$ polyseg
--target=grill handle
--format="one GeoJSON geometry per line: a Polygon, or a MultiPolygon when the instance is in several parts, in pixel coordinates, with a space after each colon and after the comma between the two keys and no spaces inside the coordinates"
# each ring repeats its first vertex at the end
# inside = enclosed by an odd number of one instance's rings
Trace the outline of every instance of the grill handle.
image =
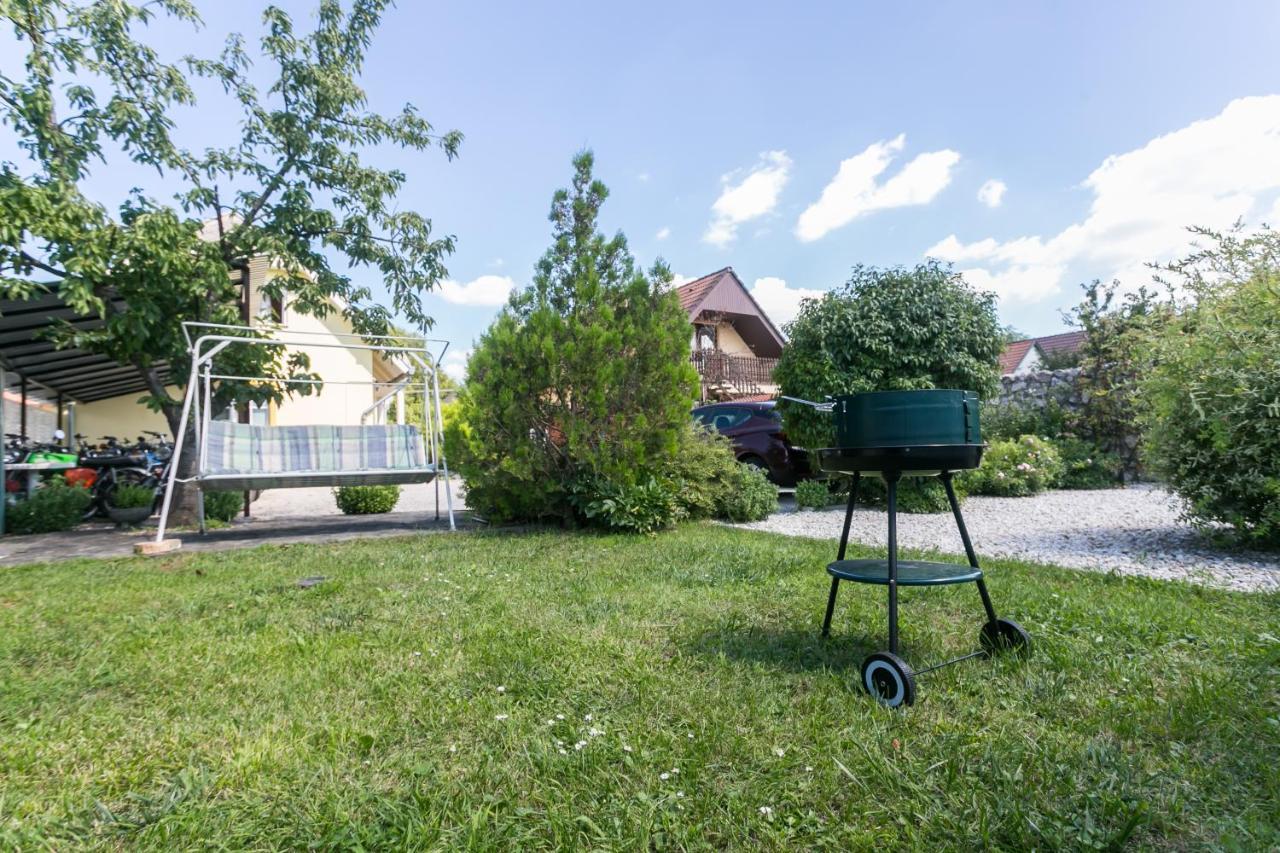
{"type": "Polygon", "coordinates": [[[810,407],[821,412],[832,412],[837,404],[833,401],[819,403],[798,398],[782,395],[779,399],[797,403],[810,407]]]}

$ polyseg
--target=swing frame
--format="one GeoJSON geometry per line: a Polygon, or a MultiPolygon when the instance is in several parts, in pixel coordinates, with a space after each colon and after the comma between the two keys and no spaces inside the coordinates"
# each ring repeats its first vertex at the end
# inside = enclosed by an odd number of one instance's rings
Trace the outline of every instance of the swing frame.
{"type": "Polygon", "coordinates": [[[444,443],[438,374],[449,341],[402,335],[366,336],[353,333],[290,331],[259,327],[186,321],[181,326],[192,359],[181,418],[167,477],[159,525],[154,542],[159,546],[163,543],[177,482],[192,483],[197,487],[201,534],[205,530],[203,491],[217,489],[221,477],[223,491],[236,479],[251,478],[277,488],[293,488],[338,481],[344,484],[376,484],[382,482],[431,482],[443,474],[450,531],[457,530],[444,443]],[[211,475],[207,473],[209,426],[212,419],[212,382],[219,379],[277,384],[352,385],[407,387],[406,380],[383,382],[375,380],[327,380],[233,375],[213,372],[213,357],[233,345],[310,349],[318,348],[376,352],[401,356],[423,369],[424,414],[426,466],[419,468],[344,470],[320,472],[251,472],[241,475],[211,475]],[[179,461],[190,427],[194,429],[198,451],[195,477],[179,479],[177,475],[179,461]],[[438,353],[432,352],[432,345],[441,345],[438,353]],[[339,342],[314,338],[339,338],[339,342]]]}

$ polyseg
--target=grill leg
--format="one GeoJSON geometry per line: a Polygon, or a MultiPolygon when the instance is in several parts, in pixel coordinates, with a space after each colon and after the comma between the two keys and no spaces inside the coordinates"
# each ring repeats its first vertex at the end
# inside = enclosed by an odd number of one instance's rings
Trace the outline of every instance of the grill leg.
{"type": "Polygon", "coordinates": [[[896,517],[897,501],[897,486],[900,474],[883,474],[887,486],[888,502],[888,611],[890,652],[896,655],[899,651],[898,631],[897,546],[897,521],[896,517]]]}
{"type": "MultiPolygon", "coordinates": [[[[847,506],[838,553],[837,560],[844,560],[851,526],[852,515],[856,504],[856,497],[860,481],[860,474],[855,473],[852,481],[849,499],[847,506]]],[[[833,576],[822,631],[822,638],[829,636],[830,626],[832,619],[840,581],[838,577],[833,576]]]]}
{"type": "MultiPolygon", "coordinates": [[[[959,530],[968,561],[970,566],[976,569],[980,566],[964,521],[952,482],[953,472],[943,472],[941,478],[955,519],[959,530]]],[[[997,618],[991,599],[985,585],[984,579],[979,578],[976,582],[989,623],[994,623],[997,618]]]]}

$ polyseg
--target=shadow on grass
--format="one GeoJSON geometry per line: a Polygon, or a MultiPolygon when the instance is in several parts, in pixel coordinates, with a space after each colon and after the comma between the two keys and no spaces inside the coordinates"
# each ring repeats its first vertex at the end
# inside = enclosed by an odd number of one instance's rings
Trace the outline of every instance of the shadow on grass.
{"type": "Polygon", "coordinates": [[[883,645],[883,640],[872,634],[857,632],[840,634],[834,631],[829,638],[823,639],[820,634],[820,624],[791,628],[776,628],[772,626],[754,626],[731,622],[717,625],[687,638],[681,644],[687,653],[714,658],[722,657],[735,661],[758,663],[792,672],[837,671],[858,671],[863,659],[883,645]]]}

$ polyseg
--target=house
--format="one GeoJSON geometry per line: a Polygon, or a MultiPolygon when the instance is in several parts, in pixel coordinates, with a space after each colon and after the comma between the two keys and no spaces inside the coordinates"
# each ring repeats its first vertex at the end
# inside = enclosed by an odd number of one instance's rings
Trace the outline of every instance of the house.
{"type": "MultiPolygon", "coordinates": [[[[93,440],[108,434],[130,441],[144,431],[169,432],[165,418],[138,402],[147,390],[135,371],[107,358],[72,349],[54,350],[41,331],[57,321],[92,329],[97,320],[77,315],[52,292],[31,301],[0,301],[0,384],[5,432],[24,433],[34,440],[50,440],[56,428],[71,436],[78,432],[93,440]]],[[[285,425],[385,423],[390,402],[396,397],[396,386],[407,374],[406,365],[373,350],[302,346],[314,372],[326,382],[317,394],[290,397],[280,404],[251,409],[249,417],[252,423],[285,425]]],[[[288,303],[273,303],[261,292],[264,285],[283,271],[272,267],[267,258],[256,258],[238,278],[243,282],[246,317],[270,317],[282,326],[282,335],[325,343],[349,344],[354,330],[336,305],[325,319],[294,311],[288,303]]],[[[170,386],[170,395],[180,399],[182,389],[170,386]]],[[[167,378],[167,366],[160,366],[161,378],[167,378]]]]}
{"type": "Polygon", "coordinates": [[[772,375],[784,346],[784,337],[754,299],[730,266],[702,277],[682,284],[677,289],[681,307],[687,312],[691,326],[691,359],[700,376],[701,400],[769,399],[779,392],[772,375]]]}
{"type": "Polygon", "coordinates": [[[1025,339],[1009,343],[999,357],[999,368],[1002,376],[1022,374],[1058,365],[1068,361],[1082,349],[1087,335],[1084,331],[1072,331],[1043,337],[1025,339]]]}

